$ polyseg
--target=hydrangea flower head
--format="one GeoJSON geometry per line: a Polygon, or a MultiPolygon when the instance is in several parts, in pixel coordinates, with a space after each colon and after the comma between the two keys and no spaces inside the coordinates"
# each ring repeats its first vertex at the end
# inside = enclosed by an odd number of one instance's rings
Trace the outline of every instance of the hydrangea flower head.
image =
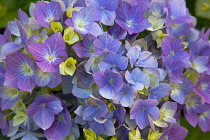
{"type": "Polygon", "coordinates": [[[95,8],[91,6],[87,6],[89,7],[85,7],[78,11],[73,11],[72,16],[72,17],[67,19],[65,22],[66,25],[70,27],[73,27],[78,33],[85,34],[89,33],[95,36],[97,36],[103,33],[101,27],[95,22],[93,22],[97,19],[97,15],[95,13],[95,8]]]}
{"type": "Polygon", "coordinates": [[[119,103],[123,106],[126,107],[130,107],[134,104],[134,100],[136,97],[136,92],[129,84],[125,84],[124,82],[123,88],[117,93],[116,93],[114,101],[117,103],[119,103]]]}
{"type": "Polygon", "coordinates": [[[79,42],[78,42],[72,46],[75,51],[79,57],[83,58],[88,57],[94,54],[94,47],[93,43],[96,37],[94,37],[94,36],[90,34],[87,34],[83,36],[83,40],[79,42]]]}
{"type": "Polygon", "coordinates": [[[95,39],[93,44],[94,46],[94,51],[97,52],[102,52],[100,51],[106,52],[110,51],[117,52],[119,49],[122,43],[116,39],[115,39],[112,37],[106,32],[105,32],[99,36],[97,37],[99,38],[95,39]]]}
{"type": "Polygon", "coordinates": [[[36,20],[38,23],[39,24],[44,27],[49,28],[50,28],[50,22],[59,20],[61,18],[62,14],[62,12],[60,4],[58,2],[52,1],[48,3],[42,1],[38,1],[40,2],[37,2],[36,7],[34,11],[34,15],[36,20]]]}
{"type": "Polygon", "coordinates": [[[207,103],[210,103],[209,91],[210,89],[210,81],[209,83],[210,79],[210,76],[205,77],[205,75],[203,74],[198,81],[195,86],[195,87],[194,91],[200,96],[201,96],[203,101],[207,103]]]}
{"type": "Polygon", "coordinates": [[[160,109],[160,119],[156,121],[153,121],[154,124],[160,127],[168,127],[168,124],[166,123],[170,123],[174,124],[176,123],[176,119],[173,116],[175,115],[177,108],[177,103],[173,102],[167,102],[165,103],[164,103],[162,107],[160,109]]]}
{"type": "Polygon", "coordinates": [[[140,100],[136,101],[131,109],[130,113],[130,117],[131,119],[135,119],[136,123],[140,129],[144,129],[148,124],[152,120],[156,121],[157,120],[160,118],[160,111],[158,107],[157,108],[158,102],[158,101],[153,99],[149,99],[145,100],[139,99],[140,100]]]}
{"type": "Polygon", "coordinates": [[[192,93],[194,86],[194,85],[191,80],[184,78],[182,79],[183,83],[171,83],[172,88],[170,96],[173,100],[180,104],[184,104],[185,99],[185,95],[192,93]]]}
{"type": "Polygon", "coordinates": [[[107,70],[105,69],[110,69],[116,72],[118,71],[117,68],[121,70],[125,70],[127,67],[128,63],[128,59],[126,57],[122,56],[119,55],[113,52],[109,52],[111,53],[108,53],[104,59],[105,60],[100,61],[98,65],[99,65],[99,69],[102,71],[107,70]]]}
{"type": "Polygon", "coordinates": [[[147,19],[143,17],[143,12],[141,8],[137,6],[132,6],[126,2],[122,1],[118,3],[120,4],[119,5],[116,11],[117,15],[115,20],[117,24],[123,28],[123,29],[127,30],[129,34],[138,33],[144,31],[145,29],[150,27],[151,25],[147,20],[147,19]]]}
{"type": "Polygon", "coordinates": [[[125,75],[125,79],[126,79],[128,83],[132,84],[132,87],[136,90],[142,90],[144,87],[149,85],[150,81],[150,77],[146,74],[142,72],[139,68],[136,68],[132,70],[131,73],[128,71],[126,71],[125,75]]]}
{"type": "Polygon", "coordinates": [[[160,83],[158,86],[154,87],[149,90],[149,94],[148,98],[150,99],[154,99],[159,100],[161,98],[166,96],[171,90],[172,89],[170,85],[164,83],[160,83]]]}
{"type": "Polygon", "coordinates": [[[57,97],[50,95],[42,95],[35,98],[35,102],[32,103],[27,109],[27,115],[29,116],[33,116],[33,119],[36,124],[41,128],[44,130],[48,129],[52,125],[55,118],[54,114],[55,116],[63,110],[62,104],[61,106],[61,101],[57,97]]]}
{"type": "Polygon", "coordinates": [[[184,67],[189,67],[191,64],[189,60],[190,56],[189,55],[186,51],[182,50],[184,49],[184,44],[183,44],[181,39],[177,39],[173,40],[168,36],[167,36],[163,39],[162,46],[162,56],[164,61],[174,62],[179,63],[179,62],[183,64],[184,67]]]}
{"type": "Polygon", "coordinates": [[[29,56],[25,54],[21,53],[16,53],[14,54],[8,55],[6,60],[7,70],[5,74],[5,77],[4,86],[13,87],[11,88],[22,89],[20,90],[31,92],[34,88],[36,86],[35,79],[35,65],[33,60],[29,58],[29,56]]]}
{"type": "Polygon", "coordinates": [[[87,6],[94,6],[96,10],[97,16],[98,16],[100,21],[105,25],[113,26],[112,25],[114,24],[114,20],[116,16],[116,15],[115,11],[118,6],[118,1],[120,0],[105,0],[107,1],[99,0],[87,0],[86,2],[87,6]]]}
{"type": "Polygon", "coordinates": [[[199,113],[203,113],[207,111],[209,108],[210,107],[209,104],[203,104],[202,101],[201,97],[197,95],[196,96],[190,97],[188,97],[185,101],[184,114],[186,119],[191,125],[195,127],[196,126],[198,122],[198,118],[197,114],[199,113]]]}
{"type": "Polygon", "coordinates": [[[94,80],[98,86],[99,85],[101,87],[99,91],[100,95],[105,98],[109,99],[113,99],[115,96],[116,92],[120,91],[122,89],[123,85],[123,80],[120,74],[116,73],[112,72],[114,71],[108,70],[104,70],[106,71],[99,71],[94,73],[93,76],[94,80]]]}
{"type": "Polygon", "coordinates": [[[37,65],[42,71],[47,72],[55,72],[59,71],[59,64],[65,60],[67,56],[67,54],[65,50],[65,44],[60,32],[58,32],[46,39],[44,44],[40,43],[32,43],[28,45],[28,48],[30,52],[34,57],[36,59],[36,63],[37,65]]]}
{"type": "Polygon", "coordinates": [[[187,135],[188,134],[188,130],[185,128],[179,125],[175,124],[173,125],[172,125],[166,129],[160,138],[160,140],[170,139],[171,140],[183,140],[187,135]]]}

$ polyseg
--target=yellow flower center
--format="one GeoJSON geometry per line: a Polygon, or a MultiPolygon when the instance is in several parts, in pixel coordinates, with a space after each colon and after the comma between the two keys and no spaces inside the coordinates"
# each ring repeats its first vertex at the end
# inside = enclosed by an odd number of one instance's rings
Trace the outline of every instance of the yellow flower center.
{"type": "Polygon", "coordinates": [[[22,73],[27,74],[25,75],[32,76],[33,75],[33,71],[29,65],[27,64],[22,64],[21,69],[22,69],[22,73]]]}
{"type": "Polygon", "coordinates": [[[49,61],[54,61],[56,59],[54,55],[52,54],[48,54],[50,55],[46,55],[46,59],[49,61]]]}

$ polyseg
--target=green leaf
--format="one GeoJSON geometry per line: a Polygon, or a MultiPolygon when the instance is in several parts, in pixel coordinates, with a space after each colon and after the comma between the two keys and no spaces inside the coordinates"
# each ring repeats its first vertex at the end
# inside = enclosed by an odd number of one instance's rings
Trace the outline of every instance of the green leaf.
{"type": "Polygon", "coordinates": [[[49,94],[49,88],[47,87],[41,87],[40,94],[43,95],[49,94]]]}
{"type": "Polygon", "coordinates": [[[209,140],[210,136],[210,132],[205,132],[207,133],[202,132],[198,125],[195,127],[197,128],[195,128],[188,123],[184,117],[181,117],[180,123],[181,121],[181,126],[186,127],[184,128],[188,129],[188,134],[186,138],[184,139],[187,140],[209,140]]]}
{"type": "Polygon", "coordinates": [[[148,136],[148,140],[159,140],[160,136],[161,138],[162,133],[158,133],[160,132],[158,131],[153,132],[150,128],[148,136]]]}
{"type": "Polygon", "coordinates": [[[202,17],[205,18],[210,19],[210,15],[209,17],[210,13],[210,1],[208,0],[197,0],[195,6],[195,10],[196,16],[202,17]]]}
{"type": "Polygon", "coordinates": [[[20,111],[16,111],[16,114],[13,118],[13,126],[17,126],[26,121],[27,117],[26,112],[20,111]]]}
{"type": "Polygon", "coordinates": [[[130,133],[129,131],[129,140],[141,140],[141,135],[139,130],[137,126],[136,130],[133,129],[130,133]]]}
{"type": "Polygon", "coordinates": [[[85,138],[85,140],[104,140],[104,139],[98,136],[97,138],[96,135],[94,131],[89,128],[90,129],[83,129],[85,138]]]}
{"type": "Polygon", "coordinates": [[[113,136],[109,139],[112,140],[118,140],[117,136],[113,136]]]}
{"type": "Polygon", "coordinates": [[[115,105],[111,102],[109,102],[107,106],[108,106],[108,109],[111,114],[113,110],[117,110],[116,109],[115,105]]]}

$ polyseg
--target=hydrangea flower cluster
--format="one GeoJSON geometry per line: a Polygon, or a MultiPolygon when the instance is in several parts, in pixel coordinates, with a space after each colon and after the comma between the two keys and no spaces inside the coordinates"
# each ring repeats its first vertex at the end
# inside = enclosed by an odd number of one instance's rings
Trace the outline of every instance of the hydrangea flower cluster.
{"type": "Polygon", "coordinates": [[[20,138],[24,140],[74,140],[78,139],[97,140],[109,139],[114,140],[182,140],[188,135],[188,130],[179,124],[182,114],[193,127],[199,126],[203,132],[210,131],[210,42],[209,38],[210,30],[195,30],[196,20],[188,11],[185,0],[52,0],[50,1],[39,1],[31,4],[29,9],[30,17],[22,10],[18,9],[18,19],[9,22],[4,34],[0,35],[0,58],[1,62],[0,71],[0,126],[2,133],[13,140],[20,138]]]}

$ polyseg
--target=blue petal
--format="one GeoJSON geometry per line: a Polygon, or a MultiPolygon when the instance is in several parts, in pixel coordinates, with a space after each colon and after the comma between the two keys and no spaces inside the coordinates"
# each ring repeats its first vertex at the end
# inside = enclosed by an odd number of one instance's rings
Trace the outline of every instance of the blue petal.
{"type": "Polygon", "coordinates": [[[91,93],[92,95],[92,90],[90,89],[85,89],[79,88],[77,87],[77,83],[75,83],[72,90],[72,94],[77,97],[82,98],[86,98],[90,97],[91,93]]]}
{"type": "Polygon", "coordinates": [[[149,122],[147,113],[144,111],[138,111],[135,118],[136,123],[140,129],[144,129],[148,124],[149,122]]]}

